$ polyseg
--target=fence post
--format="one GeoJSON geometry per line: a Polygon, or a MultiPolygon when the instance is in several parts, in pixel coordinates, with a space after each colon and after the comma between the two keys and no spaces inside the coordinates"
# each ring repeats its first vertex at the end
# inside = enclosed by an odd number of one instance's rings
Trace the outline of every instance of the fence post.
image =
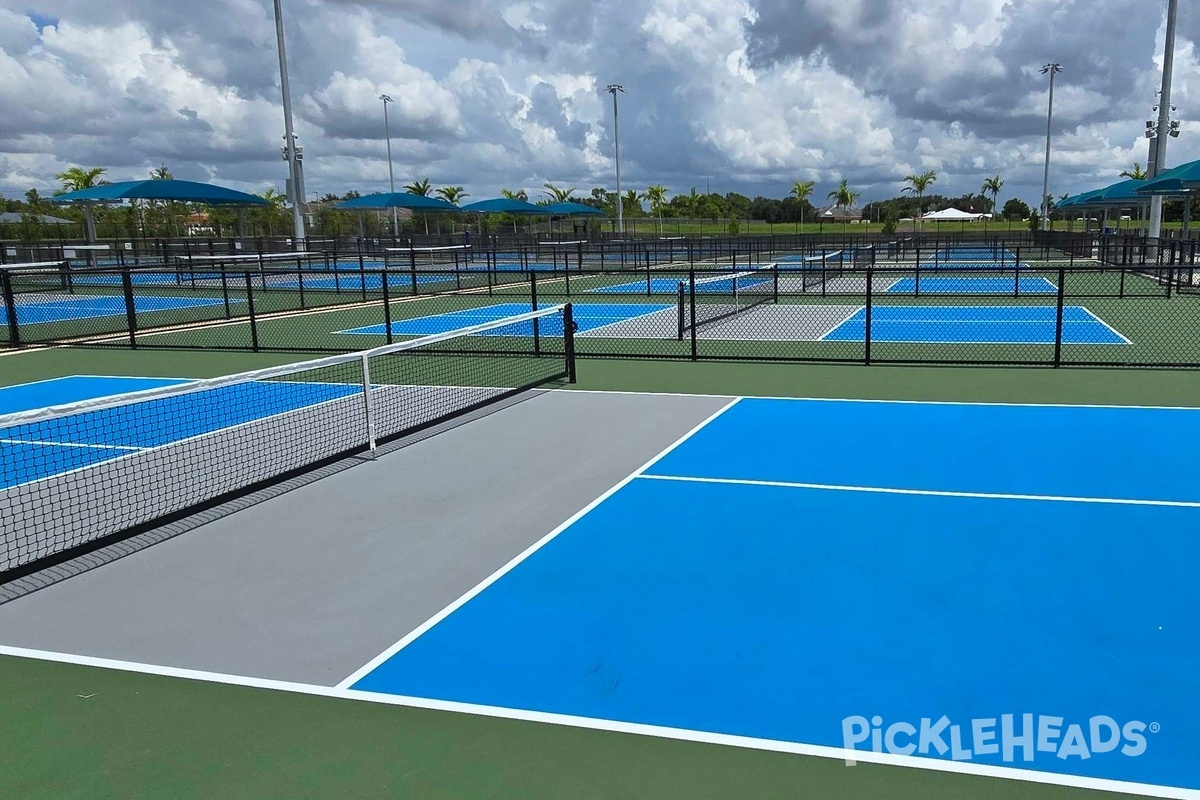
{"type": "MultiPolygon", "coordinates": [[[[533,311],[537,311],[538,307],[537,286],[536,271],[531,269],[529,272],[531,304],[533,311]]],[[[534,356],[541,356],[540,337],[540,319],[535,317],[532,321],[532,325],[534,349],[534,356]]]]}
{"type": "Polygon", "coordinates": [[[418,295],[418,284],[417,271],[415,257],[415,249],[410,245],[410,260],[411,290],[413,295],[418,295]]]}
{"type": "Polygon", "coordinates": [[[871,337],[873,302],[873,287],[874,269],[869,267],[867,271],[867,279],[865,313],[864,340],[864,358],[866,366],[871,364],[871,337]]]}
{"type": "Polygon", "coordinates": [[[5,269],[0,271],[0,291],[3,297],[3,305],[8,311],[8,328],[10,344],[16,346],[21,344],[17,310],[10,272],[5,269]]]}
{"type": "Polygon", "coordinates": [[[1064,305],[1066,270],[1060,266],[1058,277],[1058,285],[1056,319],[1055,348],[1053,367],[1061,367],[1062,352],[1064,305]]]}
{"type": "Polygon", "coordinates": [[[136,349],[137,345],[136,336],[137,324],[135,303],[132,284],[131,273],[128,267],[121,270],[121,277],[124,296],[130,347],[136,349]]]}
{"type": "Polygon", "coordinates": [[[683,341],[686,328],[685,320],[686,308],[686,290],[684,281],[679,281],[677,288],[677,340],[683,341]]]}
{"type": "Polygon", "coordinates": [[[367,300],[367,285],[365,269],[365,260],[360,248],[358,255],[359,268],[362,297],[364,304],[367,300]]]}
{"type": "Polygon", "coordinates": [[[393,344],[392,322],[390,306],[389,273],[385,267],[381,274],[381,282],[385,327],[386,344],[393,344]]]}
{"type": "Polygon", "coordinates": [[[252,350],[257,353],[260,349],[254,300],[252,274],[248,271],[244,275],[252,342],[252,350]]]}
{"type": "Polygon", "coordinates": [[[575,325],[573,317],[573,304],[567,303],[564,308],[563,315],[564,325],[566,365],[568,376],[568,382],[573,384],[577,382],[576,367],[575,338],[575,325]]]}
{"type": "Polygon", "coordinates": [[[225,319],[231,319],[232,315],[227,273],[223,265],[221,267],[221,279],[222,295],[224,307],[225,319]]]}
{"type": "Polygon", "coordinates": [[[698,346],[696,324],[697,326],[696,311],[696,278],[694,266],[689,269],[689,306],[690,328],[690,343],[691,361],[698,361],[698,346]]]}

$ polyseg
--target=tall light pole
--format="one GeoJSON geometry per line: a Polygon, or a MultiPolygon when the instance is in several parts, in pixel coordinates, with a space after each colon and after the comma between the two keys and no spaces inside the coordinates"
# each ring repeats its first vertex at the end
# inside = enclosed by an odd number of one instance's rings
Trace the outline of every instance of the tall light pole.
{"type": "Polygon", "coordinates": [[[619,127],[618,118],[618,93],[624,93],[625,89],[621,85],[613,84],[607,86],[607,91],[613,94],[615,155],[616,175],[617,217],[617,226],[619,234],[624,232],[623,219],[623,200],[621,192],[619,127]]]}
{"type": "Polygon", "coordinates": [[[285,128],[283,155],[289,165],[288,198],[292,206],[294,229],[295,246],[299,246],[306,237],[304,220],[301,206],[305,199],[302,166],[302,150],[297,145],[293,126],[290,89],[288,74],[281,0],[274,0],[274,8],[280,69],[285,128]]]}
{"type": "MultiPolygon", "coordinates": [[[[1148,178],[1153,179],[1165,169],[1167,140],[1171,126],[1170,119],[1171,105],[1170,96],[1172,80],[1178,0],[1168,0],[1162,80],[1159,102],[1155,141],[1156,145],[1154,162],[1150,169],[1148,178]]],[[[1156,240],[1161,234],[1163,199],[1162,195],[1152,195],[1151,201],[1148,237],[1156,240]]]]}
{"type": "MultiPolygon", "coordinates": [[[[390,128],[388,112],[388,104],[394,101],[388,94],[381,94],[379,98],[383,101],[385,125],[385,134],[387,145],[387,156],[388,160],[390,192],[394,195],[395,191],[394,177],[390,137],[390,128]]],[[[397,234],[398,230],[398,220],[397,209],[393,204],[392,209],[392,234],[394,238],[397,234]]]]}
{"type": "Polygon", "coordinates": [[[1041,229],[1044,231],[1049,229],[1049,191],[1048,187],[1050,163],[1053,104],[1054,98],[1054,83],[1055,75],[1063,70],[1059,63],[1048,63],[1041,70],[1041,75],[1050,74],[1050,79],[1048,113],[1043,187],[1041,205],[1041,229]]]}

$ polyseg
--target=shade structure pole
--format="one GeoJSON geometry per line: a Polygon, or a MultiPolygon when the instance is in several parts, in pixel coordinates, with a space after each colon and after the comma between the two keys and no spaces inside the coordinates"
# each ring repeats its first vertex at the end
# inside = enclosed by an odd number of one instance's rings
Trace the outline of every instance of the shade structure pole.
{"type": "Polygon", "coordinates": [[[302,169],[293,126],[290,86],[288,75],[282,7],[282,0],[274,0],[274,6],[285,128],[285,137],[284,157],[288,161],[290,179],[288,187],[288,199],[292,206],[295,243],[298,248],[306,237],[305,226],[301,205],[304,201],[302,169]]]}
{"type": "MultiPolygon", "coordinates": [[[[1165,170],[1167,141],[1170,122],[1171,94],[1178,0],[1168,0],[1162,82],[1159,100],[1159,111],[1155,141],[1156,149],[1154,164],[1148,177],[1151,181],[1165,170]]],[[[1148,235],[1149,239],[1158,239],[1161,234],[1163,199],[1162,195],[1152,195],[1151,200],[1148,235]]]]}

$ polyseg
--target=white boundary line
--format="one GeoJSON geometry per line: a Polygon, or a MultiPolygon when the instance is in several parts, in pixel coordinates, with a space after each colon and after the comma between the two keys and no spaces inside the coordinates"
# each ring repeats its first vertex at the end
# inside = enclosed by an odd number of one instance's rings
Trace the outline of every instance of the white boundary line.
{"type": "Polygon", "coordinates": [[[56,447],[107,450],[114,450],[140,452],[145,448],[130,446],[95,444],[18,439],[0,438],[0,444],[26,445],[44,447],[56,447]]]}
{"type": "Polygon", "coordinates": [[[739,402],[735,397],[656,455],[543,537],[429,619],[337,684],[337,689],[347,689],[399,652],[516,567],[602,503],[739,402]]]}
{"type": "Polygon", "coordinates": [[[563,388],[550,391],[571,393],[710,398],[736,398],[740,400],[773,400],[795,402],[860,403],[902,404],[907,405],[994,406],[1003,407],[1089,409],[1143,410],[1158,411],[1165,410],[1195,412],[1200,412],[1200,406],[1191,407],[1181,406],[1162,406],[1049,403],[1026,403],[987,401],[957,401],[850,398],[755,395],[739,395],[716,393],[652,392],[613,390],[575,389],[563,388]]]}
{"type": "MultiPolygon", "coordinates": [[[[852,312],[819,337],[816,341],[827,341],[827,337],[831,335],[838,329],[852,320],[860,313],[865,312],[867,306],[863,305],[858,307],[852,312]]],[[[843,306],[846,308],[852,308],[852,306],[843,306]]],[[[847,340],[852,342],[855,340],[847,340]]]]}
{"type": "MultiPolygon", "coordinates": [[[[1100,317],[1085,306],[1077,306],[1083,309],[1085,312],[1115,335],[1122,339],[1124,344],[1130,345],[1134,343],[1100,317]]],[[[1080,320],[1081,322],[1085,320],[1080,320]]]]}
{"type": "Polygon", "coordinates": [[[784,488],[901,495],[1032,501],[1067,502],[1089,504],[1149,506],[1187,508],[1200,508],[1200,501],[1181,501],[1107,498],[951,491],[947,490],[927,490],[839,485],[797,482],[744,479],[657,475],[641,475],[635,477],[644,480],[784,488]]]}
{"type": "Polygon", "coordinates": [[[1163,798],[1167,800],[1200,800],[1200,790],[1088,777],[927,757],[906,756],[773,740],[610,720],[386,694],[164,666],[0,645],[0,656],[37,660],[125,672],[344,700],[487,717],[722,746],[924,770],[1163,798]]]}

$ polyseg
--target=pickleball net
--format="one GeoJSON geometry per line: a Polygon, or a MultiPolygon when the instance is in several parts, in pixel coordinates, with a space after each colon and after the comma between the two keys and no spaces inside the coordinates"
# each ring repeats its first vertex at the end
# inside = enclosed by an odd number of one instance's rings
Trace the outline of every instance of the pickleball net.
{"type": "Polygon", "coordinates": [[[574,378],[574,348],[571,306],[560,305],[374,349],[70,404],[0,416],[0,584],[345,458],[556,381],[574,378]]]}
{"type": "Polygon", "coordinates": [[[777,302],[779,293],[779,273],[774,264],[766,267],[749,271],[692,278],[679,284],[677,307],[678,322],[677,329],[679,340],[684,339],[695,329],[741,315],[763,304],[777,302]]]}

